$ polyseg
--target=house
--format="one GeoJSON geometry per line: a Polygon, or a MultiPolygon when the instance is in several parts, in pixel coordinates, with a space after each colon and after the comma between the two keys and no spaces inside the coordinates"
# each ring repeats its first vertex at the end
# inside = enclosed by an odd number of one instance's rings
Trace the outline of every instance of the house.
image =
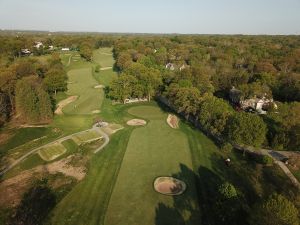
{"type": "Polygon", "coordinates": [[[32,52],[28,49],[21,49],[21,55],[30,55],[31,53],[32,52]]]}
{"type": "Polygon", "coordinates": [[[70,49],[66,47],[65,47],[60,50],[64,51],[70,51],[70,49]]]}
{"type": "Polygon", "coordinates": [[[41,42],[35,42],[35,43],[34,47],[38,49],[41,47],[43,47],[43,43],[41,42]]]}
{"type": "Polygon", "coordinates": [[[166,64],[165,68],[171,70],[171,71],[175,70],[175,65],[173,63],[170,63],[166,64]]]}
{"type": "Polygon", "coordinates": [[[257,98],[256,96],[252,97],[254,98],[242,99],[242,92],[234,87],[230,90],[230,94],[229,94],[231,102],[238,106],[245,111],[252,112],[256,112],[259,114],[266,114],[268,110],[268,109],[272,108],[277,109],[278,107],[274,101],[273,99],[269,99],[265,96],[261,98],[257,98]]]}
{"type": "Polygon", "coordinates": [[[48,48],[50,50],[54,50],[54,46],[53,45],[49,45],[48,48]]]}

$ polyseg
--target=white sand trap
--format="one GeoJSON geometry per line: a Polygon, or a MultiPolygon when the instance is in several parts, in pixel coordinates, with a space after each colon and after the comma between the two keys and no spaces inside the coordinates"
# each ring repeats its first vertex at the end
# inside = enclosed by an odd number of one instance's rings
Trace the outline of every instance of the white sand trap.
{"type": "Polygon", "coordinates": [[[132,126],[143,126],[147,124],[148,123],[144,120],[138,119],[133,119],[128,121],[127,120],[127,125],[132,126]]]}
{"type": "Polygon", "coordinates": [[[170,114],[169,114],[167,118],[167,122],[170,127],[174,129],[178,129],[179,125],[178,122],[179,124],[179,120],[177,116],[170,114]]]}
{"type": "Polygon", "coordinates": [[[63,107],[64,107],[70,103],[74,101],[79,97],[77,96],[72,96],[68,97],[68,98],[61,101],[57,104],[57,109],[55,110],[55,114],[62,115],[63,113],[62,111],[63,107]]]}
{"type": "Polygon", "coordinates": [[[93,109],[92,114],[96,114],[102,112],[99,110],[94,110],[93,109]]]}
{"type": "Polygon", "coordinates": [[[104,85],[98,85],[93,87],[96,89],[104,88],[104,85]]]}

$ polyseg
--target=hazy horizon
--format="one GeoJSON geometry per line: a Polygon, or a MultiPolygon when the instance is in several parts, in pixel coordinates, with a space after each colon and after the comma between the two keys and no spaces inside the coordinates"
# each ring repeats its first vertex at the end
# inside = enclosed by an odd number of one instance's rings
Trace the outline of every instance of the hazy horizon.
{"type": "Polygon", "coordinates": [[[35,0],[0,0],[0,29],[5,30],[24,30],[39,31],[62,32],[91,32],[114,33],[137,33],[160,34],[233,34],[256,35],[300,35],[300,24],[300,1],[296,0],[256,0],[250,1],[240,0],[230,0],[226,1],[218,0],[213,0],[208,2],[203,0],[198,1],[194,0],[185,1],[179,0],[167,0],[163,2],[156,0],[151,1],[131,0],[124,2],[117,0],[108,2],[92,0],[87,0],[83,2],[78,0],[73,1],[67,0],[45,0],[41,1],[35,0]]]}

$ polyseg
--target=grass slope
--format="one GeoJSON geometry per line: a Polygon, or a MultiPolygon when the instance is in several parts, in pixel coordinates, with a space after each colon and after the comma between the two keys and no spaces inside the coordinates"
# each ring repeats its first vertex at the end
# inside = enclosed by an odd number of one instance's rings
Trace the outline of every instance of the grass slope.
{"type": "Polygon", "coordinates": [[[99,140],[102,136],[97,131],[91,130],[93,131],[87,131],[83,133],[78,134],[72,137],[72,138],[77,145],[79,145],[83,143],[87,142],[91,140],[94,140],[98,138],[99,140]]]}
{"type": "Polygon", "coordinates": [[[99,110],[101,106],[103,99],[103,91],[98,89],[93,88],[99,84],[92,75],[92,68],[85,68],[81,69],[75,69],[68,72],[69,79],[68,90],[67,94],[71,96],[71,95],[75,95],[79,96],[77,100],[69,104],[63,108],[63,113],[76,114],[91,114],[95,110],[99,110]]]}
{"type": "MultiPolygon", "coordinates": [[[[192,170],[192,164],[188,141],[184,133],[178,130],[171,129],[165,122],[166,116],[158,107],[148,106],[140,106],[129,109],[129,112],[137,116],[152,120],[146,127],[135,129],[131,135],[123,162],[121,168],[109,205],[105,221],[105,225],[111,225],[116,224],[120,225],[124,224],[154,224],[158,222],[170,222],[168,217],[157,217],[156,212],[163,206],[180,212],[182,219],[173,224],[180,224],[184,221],[185,224],[198,224],[199,220],[195,217],[190,220],[190,212],[184,207],[174,206],[175,202],[182,202],[186,199],[197,199],[197,197],[194,180],[192,176],[183,176],[184,170],[192,170]],[[173,197],[161,195],[154,191],[153,186],[153,181],[158,176],[174,176],[180,178],[188,184],[188,189],[184,194],[173,199],[173,197]]],[[[193,204],[194,211],[198,211],[197,205],[193,204]]]]}
{"type": "Polygon", "coordinates": [[[55,159],[64,154],[67,150],[63,145],[59,143],[56,143],[49,146],[42,148],[38,153],[41,158],[46,161],[51,161],[55,159]]]}
{"type": "Polygon", "coordinates": [[[51,224],[57,225],[60,224],[65,225],[72,224],[76,225],[81,224],[88,224],[90,225],[103,224],[106,208],[122,161],[131,132],[130,128],[125,130],[121,130],[112,137],[109,145],[100,153],[93,156],[89,164],[88,173],[84,180],[75,187],[56,207],[52,216],[51,224]]]}

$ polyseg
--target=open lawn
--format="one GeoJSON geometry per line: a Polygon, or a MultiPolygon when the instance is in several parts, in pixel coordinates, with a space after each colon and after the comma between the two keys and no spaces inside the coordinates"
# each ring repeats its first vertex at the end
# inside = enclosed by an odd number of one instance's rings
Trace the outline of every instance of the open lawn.
{"type": "Polygon", "coordinates": [[[81,145],[83,143],[90,142],[88,141],[99,139],[103,137],[96,131],[87,131],[76,135],[72,137],[73,141],[78,145],[81,145]]]}
{"type": "Polygon", "coordinates": [[[71,96],[78,96],[77,100],[69,104],[63,108],[63,112],[69,114],[92,114],[95,110],[99,110],[101,106],[103,99],[103,91],[99,89],[94,88],[98,83],[92,75],[92,68],[84,68],[82,69],[75,69],[68,72],[69,81],[67,94],[71,96]]]}
{"type": "Polygon", "coordinates": [[[196,201],[197,197],[196,188],[193,177],[187,172],[193,169],[188,140],[185,134],[178,130],[171,129],[165,122],[167,115],[162,112],[158,107],[148,106],[137,106],[129,109],[129,113],[151,120],[145,127],[135,129],[131,135],[118,177],[108,208],[105,220],[105,225],[140,224],[159,224],[165,222],[171,224],[199,224],[199,217],[190,218],[190,210],[187,206],[191,206],[194,212],[199,211],[196,201]],[[153,189],[153,180],[159,176],[173,176],[182,180],[188,185],[187,191],[183,194],[175,197],[165,196],[158,193],[153,189]],[[177,211],[181,214],[182,218],[176,221],[169,218],[167,214],[163,215],[157,215],[157,211],[163,207],[177,211]],[[178,206],[180,202],[187,202],[187,205],[178,206]]]}
{"type": "Polygon", "coordinates": [[[93,54],[93,61],[101,66],[101,68],[108,67],[113,67],[114,62],[115,62],[112,56],[112,49],[110,48],[101,48],[99,49],[94,51],[93,54]]]}
{"type": "Polygon", "coordinates": [[[107,70],[100,71],[98,72],[94,72],[94,76],[96,80],[100,83],[105,86],[109,86],[111,82],[114,78],[117,78],[117,73],[112,70],[113,69],[109,69],[107,70]]]}
{"type": "Polygon", "coordinates": [[[54,143],[54,144],[47,146],[41,149],[38,153],[41,158],[46,161],[51,161],[55,159],[64,154],[67,150],[61,143],[54,143]]]}

